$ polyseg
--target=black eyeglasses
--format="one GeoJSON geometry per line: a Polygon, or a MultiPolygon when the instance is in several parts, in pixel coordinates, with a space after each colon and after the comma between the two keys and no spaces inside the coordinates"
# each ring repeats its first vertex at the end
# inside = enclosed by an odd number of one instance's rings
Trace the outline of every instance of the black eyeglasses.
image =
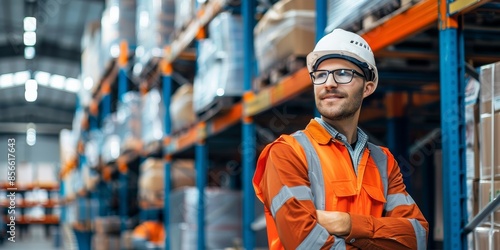
{"type": "Polygon", "coordinates": [[[336,69],[331,71],[327,70],[317,70],[313,72],[310,72],[310,74],[313,84],[318,85],[324,84],[327,80],[330,73],[334,76],[333,77],[334,81],[338,84],[346,84],[350,83],[355,75],[365,78],[365,76],[355,70],[351,69],[336,69]]]}

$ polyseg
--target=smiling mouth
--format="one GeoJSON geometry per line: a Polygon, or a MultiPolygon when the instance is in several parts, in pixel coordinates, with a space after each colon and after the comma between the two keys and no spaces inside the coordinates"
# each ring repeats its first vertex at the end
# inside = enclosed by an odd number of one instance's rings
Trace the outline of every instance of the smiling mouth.
{"type": "Polygon", "coordinates": [[[340,99],[344,97],[337,95],[326,95],[321,98],[322,100],[335,99],[340,99]]]}

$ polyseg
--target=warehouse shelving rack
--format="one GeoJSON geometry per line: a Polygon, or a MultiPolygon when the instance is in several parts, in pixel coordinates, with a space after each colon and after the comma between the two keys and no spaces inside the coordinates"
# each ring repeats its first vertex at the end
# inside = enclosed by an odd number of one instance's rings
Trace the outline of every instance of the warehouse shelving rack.
{"type": "MultiPolygon", "coordinates": [[[[159,71],[165,108],[163,149],[165,162],[165,215],[169,214],[169,195],[171,162],[178,154],[194,149],[197,187],[201,194],[204,190],[210,149],[206,142],[209,138],[214,138],[233,128],[236,124],[241,124],[241,159],[243,171],[242,177],[243,201],[243,244],[245,249],[253,249],[255,237],[250,225],[254,219],[254,201],[255,197],[251,181],[259,146],[257,142],[258,121],[269,118],[276,109],[293,100],[299,99],[311,89],[306,67],[287,77],[275,85],[266,87],[257,92],[252,91],[251,84],[255,75],[253,43],[253,34],[255,6],[254,1],[242,1],[242,11],[244,23],[244,37],[245,69],[243,79],[245,93],[241,101],[233,105],[228,111],[184,129],[180,132],[172,133],[169,109],[172,86],[173,63],[199,34],[206,25],[228,4],[228,0],[211,0],[199,9],[197,17],[170,45],[165,47],[163,56],[153,71],[159,71]]],[[[465,156],[463,96],[464,92],[464,41],[461,29],[460,16],[490,1],[452,0],[422,0],[404,11],[397,13],[381,24],[361,34],[371,46],[375,54],[390,53],[382,49],[433,27],[438,27],[440,55],[440,70],[439,79],[418,76],[425,81],[436,80],[440,82],[440,97],[423,100],[418,106],[439,101],[441,109],[441,137],[446,140],[443,144],[443,184],[444,224],[444,249],[466,249],[467,245],[466,239],[467,233],[471,231],[470,224],[465,227],[467,215],[465,205],[465,156]]],[[[387,146],[392,150],[396,150],[401,144],[406,145],[401,139],[398,128],[403,127],[402,118],[404,114],[403,103],[404,96],[387,88],[384,100],[389,105],[388,110],[371,109],[367,112],[362,113],[362,119],[386,118],[387,132],[387,146]]],[[[100,97],[108,94],[110,79],[118,76],[119,92],[124,94],[126,78],[124,61],[113,67],[101,82],[100,97]]],[[[320,38],[326,26],[326,12],[327,0],[316,0],[316,18],[317,28],[316,41],[320,38]]],[[[200,208],[198,219],[198,249],[204,249],[204,210],[200,208]]],[[[165,246],[169,250],[170,242],[169,216],[164,216],[167,235],[165,246]]],[[[199,205],[203,209],[204,199],[200,194],[199,205]]],[[[107,113],[107,106],[102,104],[102,113],[107,113]]],[[[311,103],[310,112],[312,115],[314,111],[311,103]]]]}

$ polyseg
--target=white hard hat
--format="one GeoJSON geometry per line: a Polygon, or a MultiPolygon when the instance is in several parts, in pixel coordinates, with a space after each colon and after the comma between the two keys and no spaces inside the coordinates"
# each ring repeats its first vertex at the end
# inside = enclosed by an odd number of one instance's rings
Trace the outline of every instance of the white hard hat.
{"type": "Polygon", "coordinates": [[[376,67],[373,53],[367,42],[360,36],[355,33],[349,32],[342,29],[334,29],[332,32],[326,35],[318,41],[313,51],[307,55],[307,67],[310,73],[311,72],[316,69],[319,64],[326,59],[339,58],[347,60],[353,63],[362,69],[366,79],[375,83],[375,88],[378,83],[378,72],[376,67]]]}

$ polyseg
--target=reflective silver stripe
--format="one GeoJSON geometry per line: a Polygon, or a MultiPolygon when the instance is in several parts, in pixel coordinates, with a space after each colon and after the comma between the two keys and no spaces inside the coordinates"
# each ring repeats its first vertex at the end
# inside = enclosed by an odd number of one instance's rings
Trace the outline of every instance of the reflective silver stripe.
{"type": "Polygon", "coordinates": [[[398,206],[403,205],[411,205],[415,204],[415,202],[409,194],[407,195],[406,195],[402,193],[398,193],[396,194],[392,194],[387,196],[386,211],[391,211],[398,206]]]}
{"type": "Polygon", "coordinates": [[[414,229],[415,234],[417,243],[417,249],[419,250],[423,250],[427,249],[427,245],[426,247],[427,242],[426,237],[427,239],[426,231],[422,225],[415,219],[409,219],[414,229]]]}
{"type": "Polygon", "coordinates": [[[388,180],[387,161],[387,157],[380,147],[368,142],[367,144],[370,151],[370,155],[371,155],[379,171],[381,178],[384,190],[384,197],[387,197],[388,187],[388,180]]]}
{"type": "Polygon", "coordinates": [[[305,186],[301,186],[291,187],[283,186],[277,195],[272,199],[271,210],[273,217],[275,217],[277,212],[283,205],[286,201],[293,197],[297,199],[298,200],[312,200],[313,198],[310,187],[305,186]]]}
{"type": "Polygon", "coordinates": [[[321,247],[325,244],[328,239],[329,235],[328,231],[323,227],[319,224],[317,222],[314,228],[313,228],[309,234],[302,242],[297,248],[298,249],[310,250],[313,249],[321,249],[321,247]]]}
{"type": "Polygon", "coordinates": [[[292,134],[292,135],[301,145],[306,155],[308,167],[308,173],[311,186],[311,190],[314,198],[313,199],[316,209],[321,210],[325,210],[325,202],[326,200],[324,190],[324,182],[323,173],[319,159],[315,150],[309,139],[307,137],[302,131],[298,131],[292,134]]]}
{"type": "Polygon", "coordinates": [[[345,240],[342,238],[335,236],[334,235],[335,240],[334,244],[331,249],[334,250],[344,250],[346,249],[345,240]]]}

